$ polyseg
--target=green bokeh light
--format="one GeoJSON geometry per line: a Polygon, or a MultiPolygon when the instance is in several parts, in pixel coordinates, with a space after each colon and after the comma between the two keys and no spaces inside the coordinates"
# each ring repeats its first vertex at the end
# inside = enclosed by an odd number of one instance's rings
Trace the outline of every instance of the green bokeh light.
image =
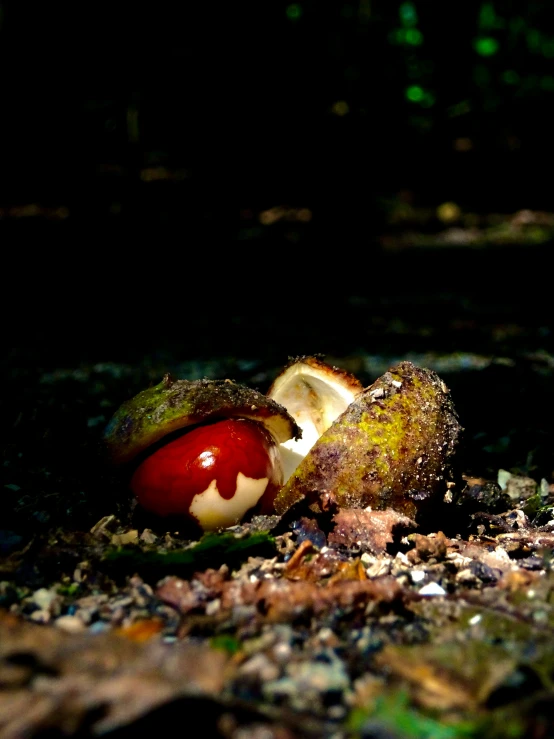
{"type": "Polygon", "coordinates": [[[425,92],[422,87],[416,85],[412,85],[405,90],[405,95],[407,99],[411,102],[420,102],[424,100],[425,96],[425,92]]]}
{"type": "Polygon", "coordinates": [[[550,92],[554,91],[554,77],[550,75],[546,75],[541,78],[540,85],[541,89],[550,92]]]}
{"type": "Polygon", "coordinates": [[[436,102],[435,97],[431,92],[426,91],[421,102],[422,107],[427,108],[428,108],[432,107],[435,103],[436,102]]]}
{"type": "Polygon", "coordinates": [[[393,31],[389,34],[389,42],[393,44],[397,44],[401,45],[406,44],[413,46],[420,46],[423,42],[423,35],[419,29],[415,28],[400,28],[393,31]]]}
{"type": "Polygon", "coordinates": [[[405,40],[405,29],[397,29],[390,32],[388,37],[390,43],[395,44],[403,44],[405,40]]]}
{"type": "Polygon", "coordinates": [[[529,49],[535,51],[540,47],[541,43],[541,36],[540,32],[536,29],[530,29],[527,33],[526,37],[527,43],[529,49]]]}
{"type": "Polygon", "coordinates": [[[498,52],[499,44],[495,38],[491,37],[483,37],[475,40],[474,43],[474,47],[477,53],[482,56],[491,56],[498,52]]]}
{"type": "Polygon", "coordinates": [[[417,24],[418,18],[416,9],[413,3],[409,2],[405,2],[400,5],[399,12],[399,16],[401,21],[404,26],[414,26],[417,24]]]}
{"type": "Polygon", "coordinates": [[[288,5],[286,9],[286,13],[287,17],[291,20],[297,20],[301,17],[302,13],[302,7],[298,4],[294,3],[289,5],[288,5]]]}
{"type": "Polygon", "coordinates": [[[470,100],[465,99],[449,107],[446,114],[450,117],[455,117],[466,114],[470,112],[472,108],[470,100]]]}
{"type": "Polygon", "coordinates": [[[411,28],[406,30],[405,35],[405,39],[407,43],[414,46],[418,46],[422,44],[423,40],[423,36],[421,32],[416,28],[411,28]]]}
{"type": "Polygon", "coordinates": [[[516,71],[512,70],[505,70],[502,76],[503,81],[507,84],[514,85],[518,84],[520,79],[519,75],[516,71]]]}
{"type": "Polygon", "coordinates": [[[484,3],[481,7],[479,15],[479,24],[481,28],[489,28],[494,27],[495,23],[495,12],[494,7],[492,3],[484,3]]]}
{"type": "Polygon", "coordinates": [[[526,27],[526,23],[523,17],[518,16],[510,20],[510,25],[509,23],[510,31],[515,35],[516,35],[524,31],[526,27]]]}

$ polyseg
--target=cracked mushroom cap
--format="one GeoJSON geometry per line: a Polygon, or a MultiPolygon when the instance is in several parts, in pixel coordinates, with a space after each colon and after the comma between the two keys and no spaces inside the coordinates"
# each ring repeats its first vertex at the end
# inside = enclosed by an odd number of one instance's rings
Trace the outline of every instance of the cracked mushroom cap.
{"type": "Polygon", "coordinates": [[[450,477],[450,462],[458,443],[461,428],[446,385],[435,372],[415,366],[410,362],[400,362],[362,392],[321,436],[279,492],[274,503],[277,513],[282,514],[303,497],[311,503],[320,503],[328,495],[342,508],[370,506],[375,509],[392,508],[412,518],[436,495],[444,492],[446,482],[450,477]]]}
{"type": "Polygon", "coordinates": [[[269,397],[286,408],[302,430],[302,438],[292,439],[281,443],[281,454],[283,462],[285,480],[287,480],[318,439],[350,404],[362,390],[362,385],[356,377],[347,371],[326,363],[316,356],[301,356],[291,360],[274,381],[268,392],[269,397]]]}

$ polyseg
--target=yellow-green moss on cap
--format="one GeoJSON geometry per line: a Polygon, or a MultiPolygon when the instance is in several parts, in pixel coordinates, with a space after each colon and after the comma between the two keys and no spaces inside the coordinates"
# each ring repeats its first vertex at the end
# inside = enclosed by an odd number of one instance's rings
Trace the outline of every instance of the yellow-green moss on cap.
{"type": "Polygon", "coordinates": [[[434,371],[417,367],[409,362],[402,362],[392,368],[358,396],[317,441],[276,497],[274,506],[281,515],[303,497],[314,503],[329,494],[339,506],[346,508],[370,506],[375,509],[392,508],[412,518],[429,499],[444,492],[451,474],[450,463],[458,442],[461,429],[447,386],[434,371]]]}
{"type": "Polygon", "coordinates": [[[169,434],[187,427],[223,418],[243,418],[261,423],[278,443],[300,436],[301,432],[295,421],[282,406],[257,391],[229,380],[174,380],[166,374],[160,383],[141,392],[120,406],[109,423],[104,433],[104,441],[111,461],[115,464],[122,464],[130,461],[169,434]]]}

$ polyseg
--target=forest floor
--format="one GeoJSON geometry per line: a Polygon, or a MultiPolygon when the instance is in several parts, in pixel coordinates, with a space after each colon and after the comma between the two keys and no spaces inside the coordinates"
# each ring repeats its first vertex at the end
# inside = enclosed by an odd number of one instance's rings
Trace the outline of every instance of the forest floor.
{"type": "MultiPolygon", "coordinates": [[[[248,353],[243,343],[233,354],[222,336],[222,350],[211,355],[199,344],[184,352],[174,340],[111,352],[94,344],[86,355],[46,353],[42,344],[22,341],[2,362],[1,428],[4,437],[0,515],[0,737],[103,736],[124,737],[171,723],[202,726],[204,735],[240,739],[312,737],[547,737],[554,732],[549,707],[554,697],[554,533],[553,442],[554,356],[549,322],[547,280],[539,265],[545,254],[520,248],[509,257],[520,282],[509,281],[496,266],[506,257],[452,256],[459,266],[433,293],[407,279],[415,265],[436,266],[438,255],[416,250],[404,257],[403,276],[376,300],[357,288],[342,295],[336,318],[324,330],[275,323],[272,344],[248,353]],[[415,523],[393,512],[335,511],[322,516],[299,504],[284,516],[259,517],[220,534],[199,535],[165,528],[138,510],[124,481],[102,462],[101,431],[119,404],[169,372],[181,378],[232,378],[265,392],[290,353],[311,353],[316,342],[328,361],[351,370],[367,386],[400,358],[435,370],[448,386],[466,433],[456,461],[457,483],[454,496],[437,505],[433,515],[415,523]]],[[[251,335],[266,315],[250,315],[239,305],[235,324],[251,335]]]]}

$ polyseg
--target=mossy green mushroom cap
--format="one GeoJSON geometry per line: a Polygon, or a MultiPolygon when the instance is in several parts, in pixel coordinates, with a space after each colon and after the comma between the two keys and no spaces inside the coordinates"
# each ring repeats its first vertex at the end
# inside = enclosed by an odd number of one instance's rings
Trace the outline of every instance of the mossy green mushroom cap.
{"type": "Polygon", "coordinates": [[[175,380],[167,373],[160,383],[141,392],[120,406],[109,423],[104,433],[104,442],[111,462],[117,465],[129,462],[166,436],[181,429],[219,419],[232,418],[248,419],[260,423],[272,436],[278,444],[302,433],[294,420],[283,407],[260,392],[229,380],[175,380]]]}
{"type": "Polygon", "coordinates": [[[392,508],[413,518],[429,499],[446,491],[446,483],[451,477],[450,462],[459,440],[461,429],[447,386],[434,371],[417,367],[408,361],[397,364],[362,392],[321,436],[277,495],[274,504],[277,513],[282,514],[304,497],[311,503],[321,502],[324,496],[331,496],[341,508],[370,507],[376,509],[392,508]]]}

